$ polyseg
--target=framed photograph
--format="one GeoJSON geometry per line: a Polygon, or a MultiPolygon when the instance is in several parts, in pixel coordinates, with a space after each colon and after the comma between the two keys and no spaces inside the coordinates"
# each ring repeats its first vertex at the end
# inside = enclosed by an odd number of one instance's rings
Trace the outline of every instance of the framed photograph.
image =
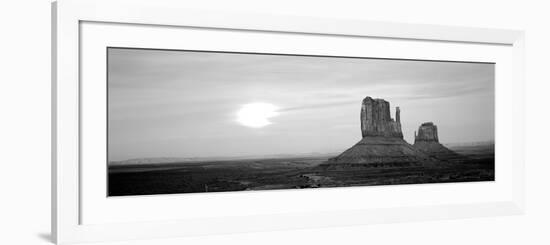
{"type": "Polygon", "coordinates": [[[166,6],[153,1],[137,0],[130,5],[117,1],[64,1],[53,2],[53,85],[52,234],[57,243],[125,240],[256,231],[521,214],[524,209],[524,140],[523,55],[524,35],[522,31],[349,20],[191,11],[182,2],[166,6]]]}

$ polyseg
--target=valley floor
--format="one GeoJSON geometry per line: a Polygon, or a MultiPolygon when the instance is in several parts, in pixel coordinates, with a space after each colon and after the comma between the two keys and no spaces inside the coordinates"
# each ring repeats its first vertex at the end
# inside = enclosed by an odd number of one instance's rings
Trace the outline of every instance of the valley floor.
{"type": "Polygon", "coordinates": [[[476,146],[477,147],[459,147],[452,149],[466,157],[461,160],[449,162],[434,162],[406,166],[386,165],[374,167],[357,164],[340,167],[335,167],[328,165],[328,157],[310,157],[275,159],[254,159],[227,161],[195,162],[116,166],[109,167],[108,186],[109,196],[143,195],[162,194],[260,190],[309,188],[357,186],[460,182],[485,181],[495,181],[494,171],[495,167],[493,148],[476,146]]]}

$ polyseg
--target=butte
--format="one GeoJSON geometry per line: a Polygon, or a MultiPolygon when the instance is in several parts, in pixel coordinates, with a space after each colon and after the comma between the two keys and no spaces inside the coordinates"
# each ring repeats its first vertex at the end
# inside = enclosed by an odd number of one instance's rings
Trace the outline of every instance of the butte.
{"type": "Polygon", "coordinates": [[[418,135],[415,131],[415,141],[413,146],[418,150],[430,156],[439,160],[461,160],[463,157],[439,143],[438,130],[436,125],[431,122],[425,122],[427,123],[422,123],[418,130],[418,135]]]}
{"type": "Polygon", "coordinates": [[[362,139],[350,148],[339,155],[331,159],[326,163],[326,167],[333,168],[339,166],[352,166],[357,167],[362,166],[367,167],[390,166],[404,166],[420,164],[433,160],[429,155],[417,149],[403,139],[403,134],[401,129],[400,114],[400,108],[396,107],[395,121],[390,114],[390,103],[382,99],[374,99],[370,97],[365,97],[362,102],[360,115],[362,139]]]}

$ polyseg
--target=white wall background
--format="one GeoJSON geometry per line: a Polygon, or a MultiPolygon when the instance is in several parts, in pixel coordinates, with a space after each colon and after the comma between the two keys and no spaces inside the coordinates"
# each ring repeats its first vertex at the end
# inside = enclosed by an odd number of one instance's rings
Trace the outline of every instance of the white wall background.
{"type": "MultiPolygon", "coordinates": [[[[251,0],[213,1],[203,0],[189,3],[190,8],[326,17],[346,18],[485,27],[526,29],[527,36],[527,215],[520,216],[381,225],[269,232],[148,241],[113,243],[114,244],[359,244],[550,244],[548,233],[550,221],[550,162],[546,147],[550,136],[546,127],[550,127],[548,110],[549,92],[550,19],[548,1],[456,0],[451,1],[431,0],[334,0],[330,1],[312,0],[251,0]]],[[[50,0],[18,0],[12,1],[2,1],[0,13],[1,36],[0,41],[0,165],[0,244],[48,244],[50,225],[50,32],[50,0]]]]}

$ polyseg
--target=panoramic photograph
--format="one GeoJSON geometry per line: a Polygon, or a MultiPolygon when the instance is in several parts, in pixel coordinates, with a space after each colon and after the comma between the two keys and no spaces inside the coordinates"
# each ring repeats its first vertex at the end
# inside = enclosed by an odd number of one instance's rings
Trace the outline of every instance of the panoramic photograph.
{"type": "Polygon", "coordinates": [[[495,135],[495,63],[391,59],[364,57],[351,57],[180,50],[168,50],[108,47],[107,52],[107,196],[120,196],[293,189],[387,185],[495,181],[494,139],[495,135]]]}

